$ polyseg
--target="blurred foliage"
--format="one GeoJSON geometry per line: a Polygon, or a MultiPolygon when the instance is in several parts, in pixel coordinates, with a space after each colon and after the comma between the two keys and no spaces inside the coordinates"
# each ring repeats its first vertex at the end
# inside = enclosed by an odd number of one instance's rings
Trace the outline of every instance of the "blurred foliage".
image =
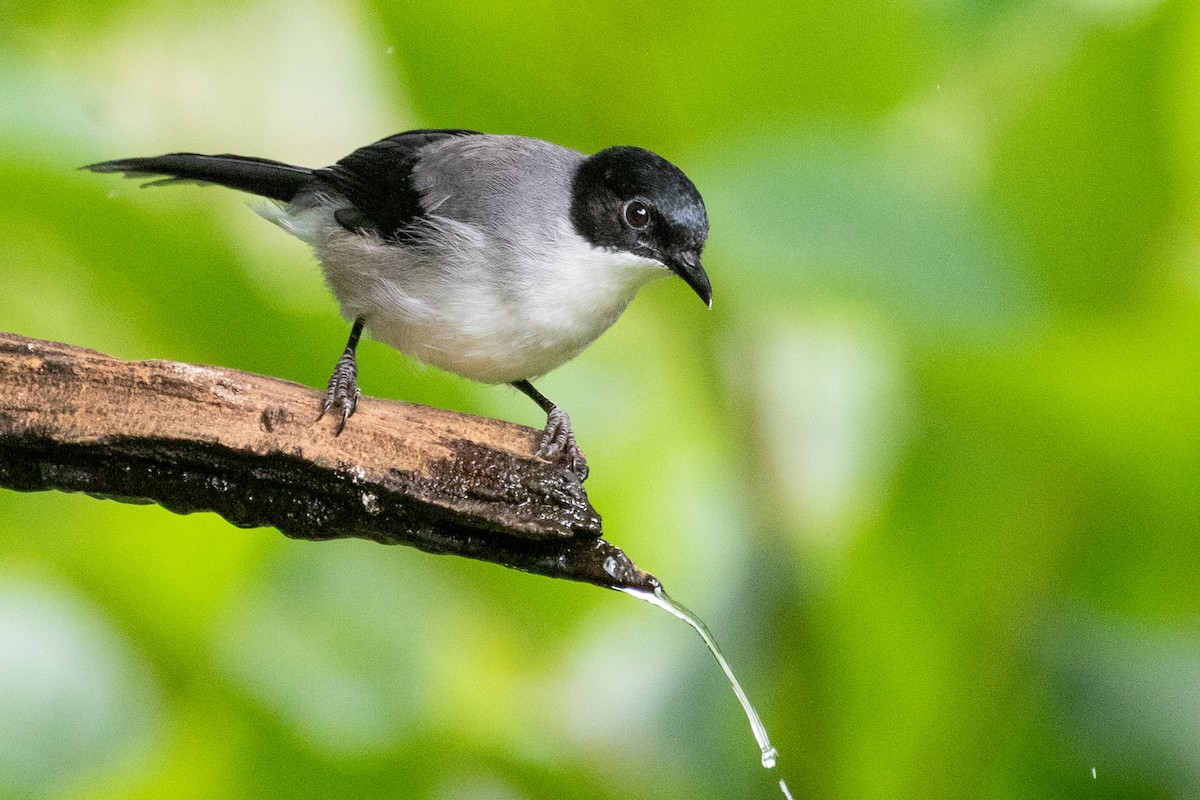
{"type": "MultiPolygon", "coordinates": [[[[1189,798],[1200,789],[1200,4],[1146,0],[828,2],[721,4],[346,0],[76,3],[6,2],[0,52],[0,327],[129,356],[210,362],[323,386],[347,333],[306,249],[255,217],[235,193],[189,187],[142,192],[133,183],[74,171],[88,161],[177,150],[247,153],[319,165],[399,129],[448,126],[540,136],[588,151],[619,142],[655,148],[687,170],[709,201],[714,312],[707,314],[678,280],[649,287],[611,333],[538,386],[571,411],[593,469],[588,489],[614,540],[709,622],[760,709],[796,798],[1189,798]]],[[[221,522],[78,497],[0,494],[0,798],[710,798],[779,796],[720,673],[689,629],[626,597],[477,564],[358,542],[307,544],[221,522]]],[[[516,393],[440,375],[367,341],[359,357],[364,391],[540,425],[536,409],[516,393]]]]}

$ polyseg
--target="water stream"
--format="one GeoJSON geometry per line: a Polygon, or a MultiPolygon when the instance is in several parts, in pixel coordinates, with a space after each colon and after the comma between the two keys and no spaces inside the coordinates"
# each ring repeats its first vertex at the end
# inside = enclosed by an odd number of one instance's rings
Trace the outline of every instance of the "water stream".
{"type": "MultiPolygon", "coordinates": [[[[766,729],[728,663],[707,627],[698,617],[676,601],[669,597],[662,588],[658,587],[653,593],[634,589],[622,589],[627,593],[661,608],[690,625],[701,637],[725,674],[748,720],[754,737],[761,751],[761,761],[764,768],[771,769],[777,765],[778,752],[770,742],[766,729]]],[[[787,800],[794,800],[784,780],[779,779],[779,788],[787,800]]]]}

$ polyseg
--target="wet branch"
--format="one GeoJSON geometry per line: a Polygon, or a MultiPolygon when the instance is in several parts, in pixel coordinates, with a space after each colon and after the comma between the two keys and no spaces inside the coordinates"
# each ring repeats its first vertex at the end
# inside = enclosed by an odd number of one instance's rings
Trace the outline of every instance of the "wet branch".
{"type": "Polygon", "coordinates": [[[578,481],[560,468],[533,457],[540,433],[522,426],[420,406],[364,397],[346,430],[335,438],[335,419],[316,420],[322,393],[293,383],[241,371],[166,361],[124,361],[75,346],[0,333],[0,488],[78,492],[130,502],[153,502],[178,513],[214,511],[236,526],[273,526],[291,538],[315,540],[354,537],[499,563],[519,570],[614,588],[654,589],[658,582],[602,538],[601,521],[578,481]]]}

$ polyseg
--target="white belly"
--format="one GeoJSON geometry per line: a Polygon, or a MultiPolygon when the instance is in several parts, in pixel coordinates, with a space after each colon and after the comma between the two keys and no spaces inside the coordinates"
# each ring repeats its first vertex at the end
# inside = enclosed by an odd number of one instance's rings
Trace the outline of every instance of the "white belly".
{"type": "Polygon", "coordinates": [[[500,246],[480,230],[462,223],[435,218],[435,234],[427,247],[388,244],[374,236],[348,232],[334,224],[312,239],[330,285],[348,319],[363,317],[372,336],[421,361],[483,383],[503,383],[541,375],[572,359],[615,322],[642,285],[671,273],[661,264],[636,256],[593,248],[566,230],[552,238],[560,244],[553,253],[522,253],[500,246]]]}

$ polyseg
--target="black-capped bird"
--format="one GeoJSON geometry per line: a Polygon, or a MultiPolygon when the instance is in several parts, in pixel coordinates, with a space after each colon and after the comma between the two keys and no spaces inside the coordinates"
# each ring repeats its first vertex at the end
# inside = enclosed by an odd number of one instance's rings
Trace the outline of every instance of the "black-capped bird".
{"type": "Polygon", "coordinates": [[[359,401],[355,349],[364,327],[377,339],[425,363],[482,383],[512,383],[548,414],[539,456],[563,462],[582,479],[588,470],[567,415],[529,382],[575,357],[616,321],[642,285],[672,273],[680,277],[711,307],[711,286],[700,259],[709,229],[705,205],[695,186],[680,169],[659,155],[636,147],[614,146],[590,156],[538,139],[456,130],[419,130],[398,134],[361,148],[330,167],[314,169],[253,157],[184,153],[92,163],[87,170],[157,178],[146,185],[188,182],[222,185],[275,200],[257,210],[261,215],[312,246],[345,318],[353,322],[350,338],[330,380],[321,413],[340,413],[339,434],[359,401]]]}

